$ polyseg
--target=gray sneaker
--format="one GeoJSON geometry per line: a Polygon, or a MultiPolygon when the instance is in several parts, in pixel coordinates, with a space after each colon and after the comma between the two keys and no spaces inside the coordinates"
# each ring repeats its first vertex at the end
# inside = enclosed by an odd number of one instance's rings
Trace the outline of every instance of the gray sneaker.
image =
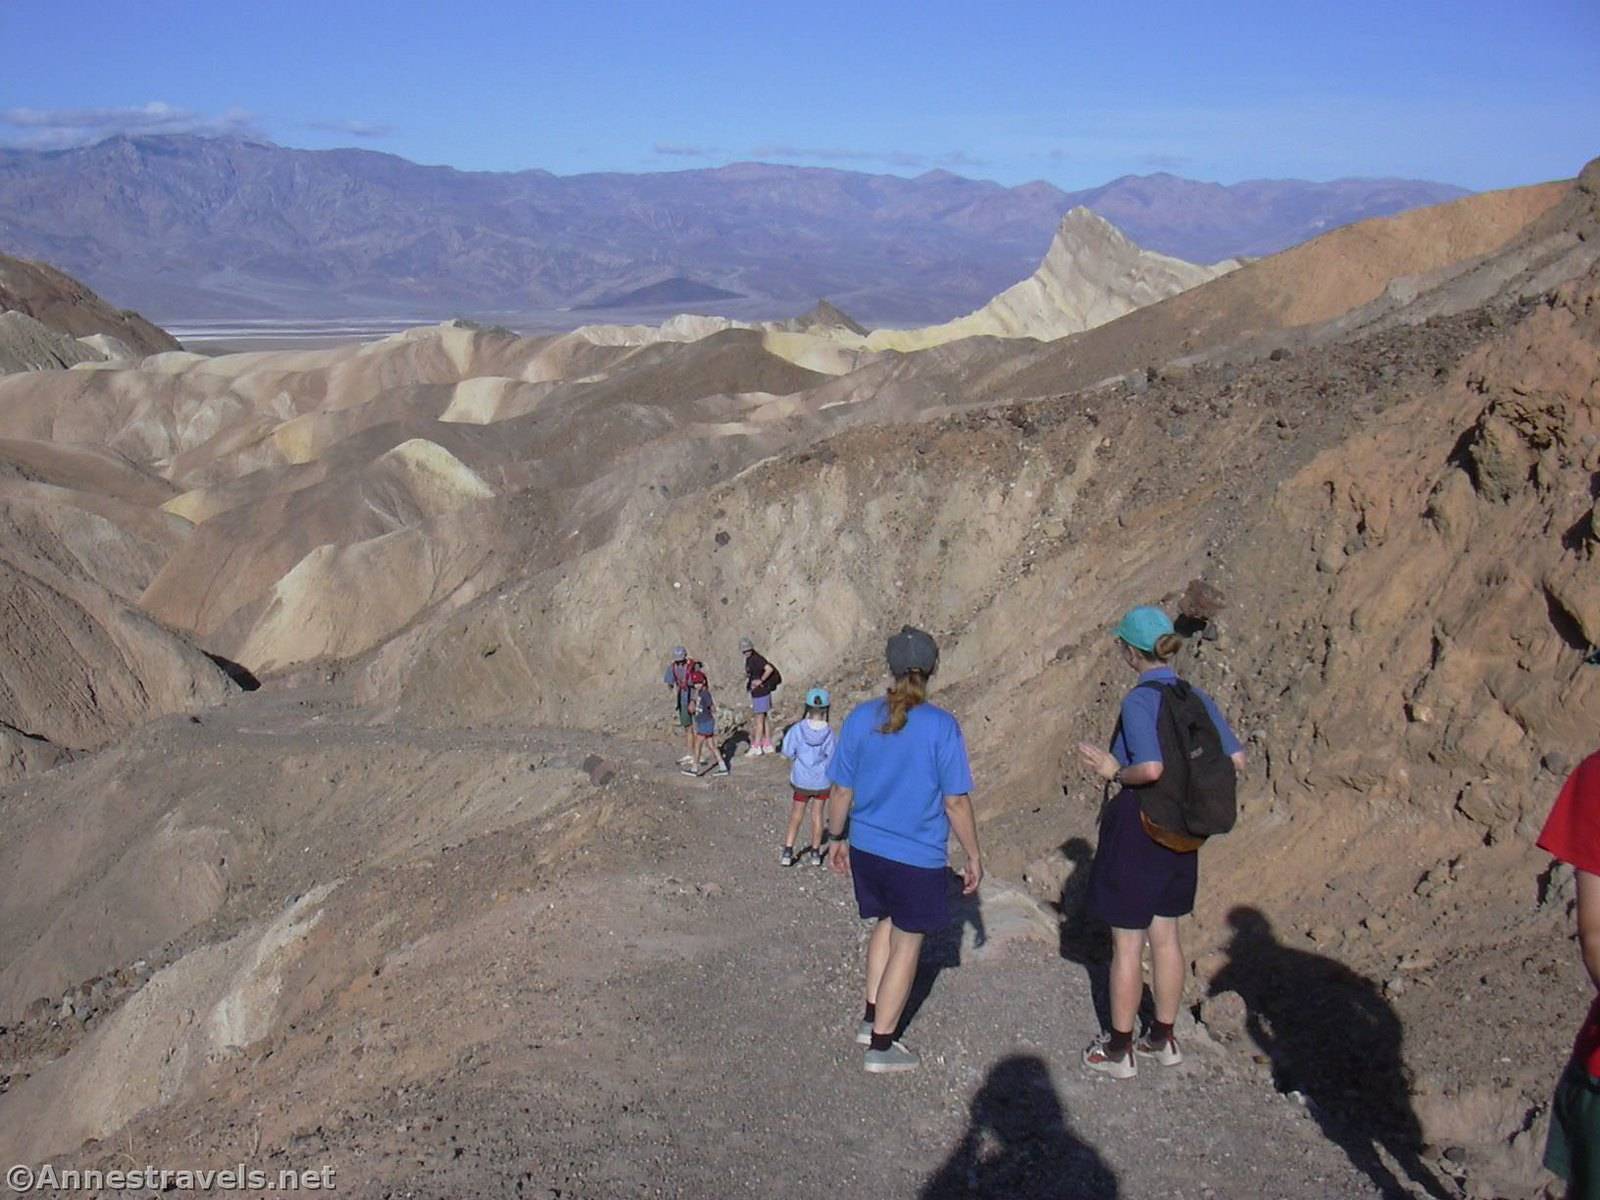
{"type": "Polygon", "coordinates": [[[864,1070],[869,1073],[895,1073],[915,1070],[920,1064],[919,1056],[896,1040],[887,1050],[882,1051],[867,1049],[864,1058],[864,1070]]]}
{"type": "Polygon", "coordinates": [[[862,1020],[855,1036],[855,1042],[859,1045],[866,1046],[870,1045],[872,1032],[872,1022],[866,1020],[862,1020]]]}

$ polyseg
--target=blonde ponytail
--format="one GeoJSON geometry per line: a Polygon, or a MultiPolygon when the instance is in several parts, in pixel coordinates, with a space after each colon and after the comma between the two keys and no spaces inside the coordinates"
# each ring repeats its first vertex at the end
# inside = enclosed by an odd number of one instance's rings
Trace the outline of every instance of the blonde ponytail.
{"type": "Polygon", "coordinates": [[[923,671],[913,669],[902,676],[897,677],[888,692],[888,703],[889,709],[887,719],[879,731],[889,735],[899,732],[906,724],[909,711],[927,699],[927,676],[923,671]]]}

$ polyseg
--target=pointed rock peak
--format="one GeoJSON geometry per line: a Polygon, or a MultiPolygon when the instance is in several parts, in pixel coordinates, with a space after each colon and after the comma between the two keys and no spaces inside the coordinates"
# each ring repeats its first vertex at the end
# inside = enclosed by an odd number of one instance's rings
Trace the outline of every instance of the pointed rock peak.
{"type": "Polygon", "coordinates": [[[1085,206],[1079,205],[1068,211],[1062,218],[1058,228],[1058,234],[1074,231],[1110,231],[1120,234],[1120,230],[1106,219],[1085,206]]]}
{"type": "Polygon", "coordinates": [[[1085,207],[1079,205],[1063,216],[1046,257],[1046,263],[1063,258],[1074,258],[1088,254],[1096,256],[1108,255],[1120,258],[1145,254],[1123,231],[1100,215],[1085,207]]]}
{"type": "Polygon", "coordinates": [[[812,309],[795,320],[796,328],[802,331],[816,329],[842,329],[863,336],[867,335],[868,330],[826,299],[820,299],[812,309]]]}

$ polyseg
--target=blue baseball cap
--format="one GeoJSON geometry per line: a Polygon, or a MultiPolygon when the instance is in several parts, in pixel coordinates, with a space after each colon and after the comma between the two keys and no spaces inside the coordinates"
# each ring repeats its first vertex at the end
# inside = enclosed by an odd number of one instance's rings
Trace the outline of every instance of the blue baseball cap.
{"type": "Polygon", "coordinates": [[[1153,653],[1157,642],[1162,636],[1175,633],[1174,624],[1165,612],[1155,606],[1140,606],[1129,610],[1122,618],[1115,630],[1115,637],[1142,652],[1153,653]]]}
{"type": "Polygon", "coordinates": [[[807,707],[824,708],[830,707],[830,694],[825,688],[815,687],[806,692],[805,703],[807,707]]]}

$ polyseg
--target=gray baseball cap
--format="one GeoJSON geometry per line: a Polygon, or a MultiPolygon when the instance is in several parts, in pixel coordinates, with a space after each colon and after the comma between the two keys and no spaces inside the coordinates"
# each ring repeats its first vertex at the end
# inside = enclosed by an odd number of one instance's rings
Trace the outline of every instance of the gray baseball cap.
{"type": "Polygon", "coordinates": [[[683,661],[687,659],[688,653],[685,647],[681,646],[677,646],[672,651],[674,661],[683,661]]]}
{"type": "Polygon", "coordinates": [[[753,642],[750,638],[746,637],[739,640],[739,648],[741,652],[747,652],[751,651],[755,648],[753,642]]]}
{"type": "Polygon", "coordinates": [[[933,637],[925,631],[907,625],[887,640],[886,656],[890,672],[896,676],[901,676],[912,670],[917,670],[930,675],[936,670],[939,658],[939,649],[933,637]]]}

